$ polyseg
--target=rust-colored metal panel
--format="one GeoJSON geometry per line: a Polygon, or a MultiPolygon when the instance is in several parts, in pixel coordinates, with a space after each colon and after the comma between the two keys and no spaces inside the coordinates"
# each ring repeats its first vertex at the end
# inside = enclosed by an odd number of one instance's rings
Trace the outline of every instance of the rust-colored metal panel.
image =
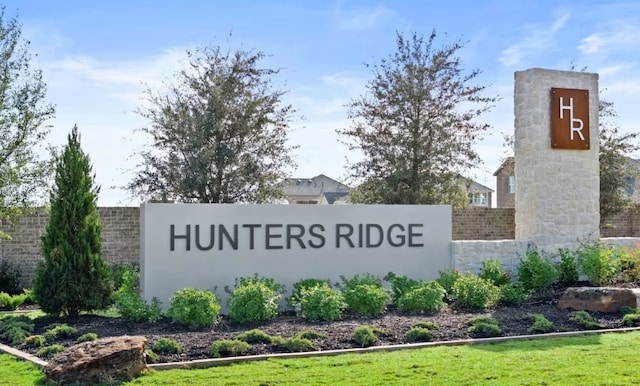
{"type": "Polygon", "coordinates": [[[567,149],[586,150],[590,149],[589,122],[589,90],[555,88],[551,88],[551,147],[555,149],[567,149]]]}

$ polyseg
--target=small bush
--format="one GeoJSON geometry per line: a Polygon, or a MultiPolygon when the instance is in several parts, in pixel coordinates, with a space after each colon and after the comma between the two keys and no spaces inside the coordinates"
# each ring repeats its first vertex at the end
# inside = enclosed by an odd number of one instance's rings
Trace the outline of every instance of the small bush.
{"type": "Polygon", "coordinates": [[[213,343],[209,352],[210,357],[217,358],[225,356],[235,356],[242,355],[246,354],[249,350],[251,346],[246,342],[238,340],[221,340],[213,343]]]}
{"type": "Polygon", "coordinates": [[[524,288],[521,283],[518,282],[513,284],[507,284],[500,287],[500,303],[509,306],[518,306],[525,302],[529,298],[529,294],[524,288]]]}
{"type": "Polygon", "coordinates": [[[2,259],[0,262],[0,292],[5,292],[11,295],[19,294],[21,289],[20,287],[20,283],[22,275],[21,271],[18,265],[12,262],[7,259],[2,259]]]}
{"type": "Polygon", "coordinates": [[[635,313],[631,314],[625,314],[623,317],[623,324],[626,326],[632,327],[636,327],[640,326],[640,314],[638,313],[635,313]]]}
{"type": "Polygon", "coordinates": [[[519,278],[518,279],[526,291],[533,292],[544,292],[545,290],[549,289],[559,276],[558,271],[552,261],[548,258],[543,256],[535,249],[529,249],[526,253],[525,258],[521,260],[517,270],[519,278]]]}
{"type": "Polygon", "coordinates": [[[445,290],[446,297],[448,301],[453,301],[453,288],[455,283],[462,275],[458,269],[453,270],[445,270],[440,272],[440,275],[437,281],[445,290]]]}
{"type": "Polygon", "coordinates": [[[352,339],[358,346],[363,347],[368,347],[373,345],[378,340],[377,333],[378,330],[372,326],[367,325],[358,326],[354,331],[352,335],[352,339]]]}
{"type": "Polygon", "coordinates": [[[317,339],[322,339],[327,338],[327,335],[313,330],[306,330],[298,332],[295,336],[295,337],[300,338],[312,340],[317,339]]]}
{"type": "Polygon", "coordinates": [[[457,280],[453,288],[453,296],[456,306],[466,309],[484,309],[496,305],[500,299],[500,289],[487,280],[477,277],[469,272],[457,280]]]}
{"type": "Polygon", "coordinates": [[[235,339],[243,341],[251,344],[260,343],[270,344],[274,340],[272,336],[258,329],[253,329],[242,333],[238,335],[235,339]]]}
{"type": "Polygon", "coordinates": [[[495,318],[487,316],[480,316],[469,319],[467,322],[467,325],[472,326],[478,324],[489,324],[498,325],[498,321],[495,318]]]}
{"type": "Polygon", "coordinates": [[[526,330],[530,333],[545,333],[552,332],[555,328],[552,322],[547,319],[544,315],[540,314],[533,314],[528,317],[533,320],[533,324],[526,330]]]}
{"type": "MultiPolygon", "coordinates": [[[[258,275],[256,272],[253,276],[236,278],[234,288],[235,289],[249,285],[256,284],[262,284],[272,290],[273,292],[282,296],[285,291],[285,286],[277,282],[272,278],[265,277],[258,275]]],[[[232,295],[234,291],[227,286],[225,286],[224,291],[230,295],[232,295]]]]}
{"type": "Polygon", "coordinates": [[[332,288],[326,283],[307,289],[302,289],[301,313],[303,318],[312,321],[331,321],[340,319],[343,311],[347,306],[342,293],[338,290],[332,288]]]}
{"type": "Polygon", "coordinates": [[[498,260],[488,259],[483,262],[483,265],[478,276],[479,277],[486,280],[490,282],[496,286],[501,286],[510,283],[510,278],[509,274],[502,269],[498,260]]]}
{"type": "Polygon", "coordinates": [[[293,338],[279,339],[274,341],[274,346],[278,349],[283,350],[289,352],[304,352],[313,350],[315,347],[312,341],[308,339],[297,337],[291,337],[293,338]]]}
{"type": "Polygon", "coordinates": [[[177,354],[181,349],[181,348],[178,342],[172,339],[166,338],[159,338],[154,344],[152,348],[154,352],[162,354],[177,354]]]}
{"type": "Polygon", "coordinates": [[[410,343],[417,342],[427,342],[431,340],[433,336],[432,332],[430,329],[418,327],[412,327],[405,335],[405,340],[410,343]]]}
{"type": "Polygon", "coordinates": [[[417,287],[421,284],[421,281],[419,280],[412,279],[406,276],[400,276],[396,275],[392,272],[389,272],[383,279],[391,284],[391,300],[393,305],[398,306],[401,298],[411,290],[417,287]]]}
{"type": "Polygon", "coordinates": [[[619,308],[619,313],[623,315],[637,313],[637,311],[635,308],[627,306],[623,306],[619,308]]]}
{"type": "Polygon", "coordinates": [[[11,295],[5,292],[0,292],[0,308],[5,308],[11,310],[16,310],[20,306],[25,303],[28,295],[24,294],[11,295]]]}
{"type": "Polygon", "coordinates": [[[171,317],[174,322],[178,324],[195,328],[210,327],[216,323],[221,308],[214,293],[207,290],[198,290],[191,288],[187,288],[176,291],[171,298],[171,304],[166,314],[171,317]]]}
{"type": "Polygon", "coordinates": [[[473,337],[478,338],[485,338],[501,336],[502,335],[502,331],[498,324],[488,323],[479,322],[481,323],[476,323],[469,327],[468,331],[473,337]]]}
{"type": "Polygon", "coordinates": [[[589,282],[596,286],[603,286],[611,283],[620,270],[621,258],[624,254],[624,249],[620,248],[609,249],[599,242],[592,243],[583,245],[577,252],[579,265],[582,272],[586,275],[589,282]]]}
{"type": "Polygon", "coordinates": [[[621,255],[621,267],[622,279],[626,282],[632,282],[636,283],[640,282],[640,249],[637,245],[632,248],[627,249],[625,253],[621,255]]]}
{"type": "Polygon", "coordinates": [[[596,321],[594,317],[586,311],[576,311],[571,315],[570,320],[571,320],[579,324],[583,327],[587,329],[597,329],[604,328],[604,325],[596,321]]]}
{"type": "Polygon", "coordinates": [[[278,314],[278,306],[282,295],[266,284],[260,281],[248,282],[234,289],[229,298],[228,304],[229,310],[229,317],[234,320],[242,323],[268,320],[274,317],[278,314]]]}
{"type": "Polygon", "coordinates": [[[561,285],[566,286],[572,285],[578,281],[579,277],[579,269],[578,262],[574,254],[570,251],[566,249],[561,248],[559,251],[560,260],[556,266],[559,275],[558,277],[558,281],[561,285]]]}
{"type": "Polygon", "coordinates": [[[150,349],[146,349],[144,354],[146,362],[147,363],[157,363],[160,359],[159,355],[154,352],[150,349]]]}
{"type": "Polygon", "coordinates": [[[379,316],[385,311],[387,302],[391,299],[382,287],[369,284],[361,284],[343,291],[345,301],[347,305],[347,309],[364,316],[371,317],[379,316]]]}
{"type": "Polygon", "coordinates": [[[340,287],[343,292],[349,290],[353,289],[358,286],[363,285],[369,285],[373,286],[382,287],[382,280],[376,276],[366,273],[364,274],[358,274],[348,279],[344,276],[340,276],[342,283],[340,287]]]}
{"type": "Polygon", "coordinates": [[[308,289],[321,284],[325,283],[329,286],[331,284],[329,280],[318,279],[312,278],[301,280],[293,284],[292,295],[289,297],[288,302],[289,306],[295,309],[299,309],[302,297],[302,289],[308,289]]]}
{"type": "Polygon", "coordinates": [[[429,321],[422,321],[420,322],[414,323],[412,327],[417,328],[422,328],[430,330],[437,330],[439,329],[439,325],[437,323],[429,321]]]}
{"type": "Polygon", "coordinates": [[[28,346],[37,347],[41,347],[45,345],[47,340],[46,339],[43,335],[33,335],[26,337],[24,340],[24,344],[28,346]]]}
{"type": "Polygon", "coordinates": [[[0,342],[7,342],[12,345],[16,345],[21,343],[29,336],[30,336],[34,329],[34,322],[27,316],[21,315],[19,316],[10,316],[0,319],[0,342]]]}
{"type": "Polygon", "coordinates": [[[122,285],[126,282],[125,275],[126,272],[135,272],[139,274],[139,267],[137,264],[129,263],[115,263],[109,266],[113,282],[113,289],[116,291],[121,288],[122,285]]]}
{"type": "Polygon", "coordinates": [[[445,290],[437,281],[427,281],[420,284],[420,285],[410,290],[401,297],[398,304],[399,310],[409,313],[415,313],[432,312],[440,310],[444,305],[445,290]]]}
{"type": "Polygon", "coordinates": [[[57,339],[71,338],[77,334],[78,330],[74,327],[70,326],[66,324],[55,324],[49,326],[45,329],[46,331],[44,335],[47,341],[51,342],[57,339]]]}
{"type": "Polygon", "coordinates": [[[115,307],[123,319],[127,321],[136,323],[155,322],[161,318],[162,314],[161,301],[157,298],[153,298],[151,304],[147,303],[140,294],[139,281],[139,273],[134,265],[123,272],[120,286],[113,296],[115,307]]]}
{"type": "Polygon", "coordinates": [[[46,346],[41,348],[36,354],[37,356],[45,358],[50,358],[59,353],[63,351],[64,351],[64,346],[63,346],[59,344],[55,344],[55,345],[46,346]]]}
{"type": "Polygon", "coordinates": [[[87,342],[96,340],[98,337],[96,333],[86,333],[77,338],[76,342],[79,343],[87,342]]]}

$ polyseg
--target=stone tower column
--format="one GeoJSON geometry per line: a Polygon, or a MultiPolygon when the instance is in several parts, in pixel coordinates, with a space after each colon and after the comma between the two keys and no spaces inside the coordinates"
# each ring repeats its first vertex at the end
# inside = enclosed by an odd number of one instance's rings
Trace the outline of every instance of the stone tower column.
{"type": "Polygon", "coordinates": [[[560,247],[575,247],[578,240],[599,239],[599,193],[598,74],[579,72],[560,71],[535,68],[515,73],[515,92],[514,96],[515,126],[514,149],[516,186],[515,193],[516,240],[533,241],[541,249],[553,252],[560,247]],[[552,124],[555,129],[552,141],[552,124]],[[559,141],[557,135],[563,136],[559,141]]]}

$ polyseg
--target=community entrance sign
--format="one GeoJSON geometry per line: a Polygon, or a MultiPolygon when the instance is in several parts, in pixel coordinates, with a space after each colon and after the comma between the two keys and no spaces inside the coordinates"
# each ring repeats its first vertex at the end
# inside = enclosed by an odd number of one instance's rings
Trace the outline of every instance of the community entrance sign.
{"type": "Polygon", "coordinates": [[[451,268],[450,247],[452,229],[451,206],[371,205],[342,205],[336,206],[193,204],[142,204],[141,209],[141,278],[144,297],[148,300],[155,296],[161,299],[166,307],[173,292],[183,288],[210,289],[217,288],[216,294],[225,300],[224,286],[233,287],[235,278],[257,274],[272,278],[289,287],[300,279],[317,278],[338,281],[340,276],[368,273],[382,277],[390,272],[418,279],[435,279],[443,269],[451,268]]]}
{"type": "Polygon", "coordinates": [[[551,88],[551,130],[552,136],[551,147],[557,149],[565,149],[590,150],[589,103],[589,90],[555,88],[551,88]]]}

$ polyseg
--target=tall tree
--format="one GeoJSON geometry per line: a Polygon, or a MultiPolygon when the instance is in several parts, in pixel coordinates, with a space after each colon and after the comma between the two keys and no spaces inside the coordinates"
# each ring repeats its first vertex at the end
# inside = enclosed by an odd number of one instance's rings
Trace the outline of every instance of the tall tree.
{"type": "Polygon", "coordinates": [[[44,312],[57,315],[76,316],[82,311],[101,310],[110,305],[112,290],[111,276],[108,268],[102,260],[100,235],[101,229],[97,208],[97,198],[100,188],[95,184],[89,157],[82,151],[77,127],[74,127],[68,137],[68,142],[56,162],[55,182],[50,195],[50,216],[48,224],[41,238],[41,249],[44,261],[37,265],[34,276],[33,291],[39,305],[44,312]]]}
{"type": "Polygon", "coordinates": [[[472,147],[489,125],[476,122],[476,118],[489,109],[497,98],[482,95],[487,87],[474,84],[480,70],[465,71],[456,53],[465,46],[459,40],[436,48],[436,33],[432,32],[427,40],[416,32],[407,37],[397,33],[397,52],[372,67],[374,78],[368,82],[366,94],[350,102],[348,116],[353,122],[351,127],[337,132],[347,137],[350,148],[360,150],[365,158],[361,161],[350,165],[352,177],[363,182],[350,197],[353,202],[396,204],[451,204],[462,207],[468,203],[460,173],[479,164],[480,159],[472,147]]]}
{"type": "Polygon", "coordinates": [[[279,183],[286,175],[286,168],[294,166],[287,140],[290,119],[293,112],[291,105],[282,105],[283,91],[274,89],[270,79],[280,71],[258,67],[265,55],[261,52],[247,51],[224,52],[219,48],[206,47],[189,54],[190,67],[177,73],[177,84],[168,84],[168,93],[160,94],[147,90],[148,107],[140,108],[139,113],[151,123],[141,130],[152,138],[151,148],[142,152],[142,168],[127,186],[128,190],[141,198],[166,199],[184,202],[219,203],[250,202],[267,202],[282,195],[279,183]]]}
{"type": "MultiPolygon", "coordinates": [[[[25,209],[33,206],[36,200],[45,189],[51,174],[51,162],[39,158],[39,145],[43,144],[48,130],[46,122],[54,116],[55,107],[44,102],[46,87],[40,70],[31,67],[31,58],[27,50],[29,42],[22,38],[21,26],[15,18],[6,20],[4,7],[0,12],[0,222],[9,222],[15,217],[23,213],[25,209]]],[[[7,236],[0,231],[0,238],[7,236]]]]}

